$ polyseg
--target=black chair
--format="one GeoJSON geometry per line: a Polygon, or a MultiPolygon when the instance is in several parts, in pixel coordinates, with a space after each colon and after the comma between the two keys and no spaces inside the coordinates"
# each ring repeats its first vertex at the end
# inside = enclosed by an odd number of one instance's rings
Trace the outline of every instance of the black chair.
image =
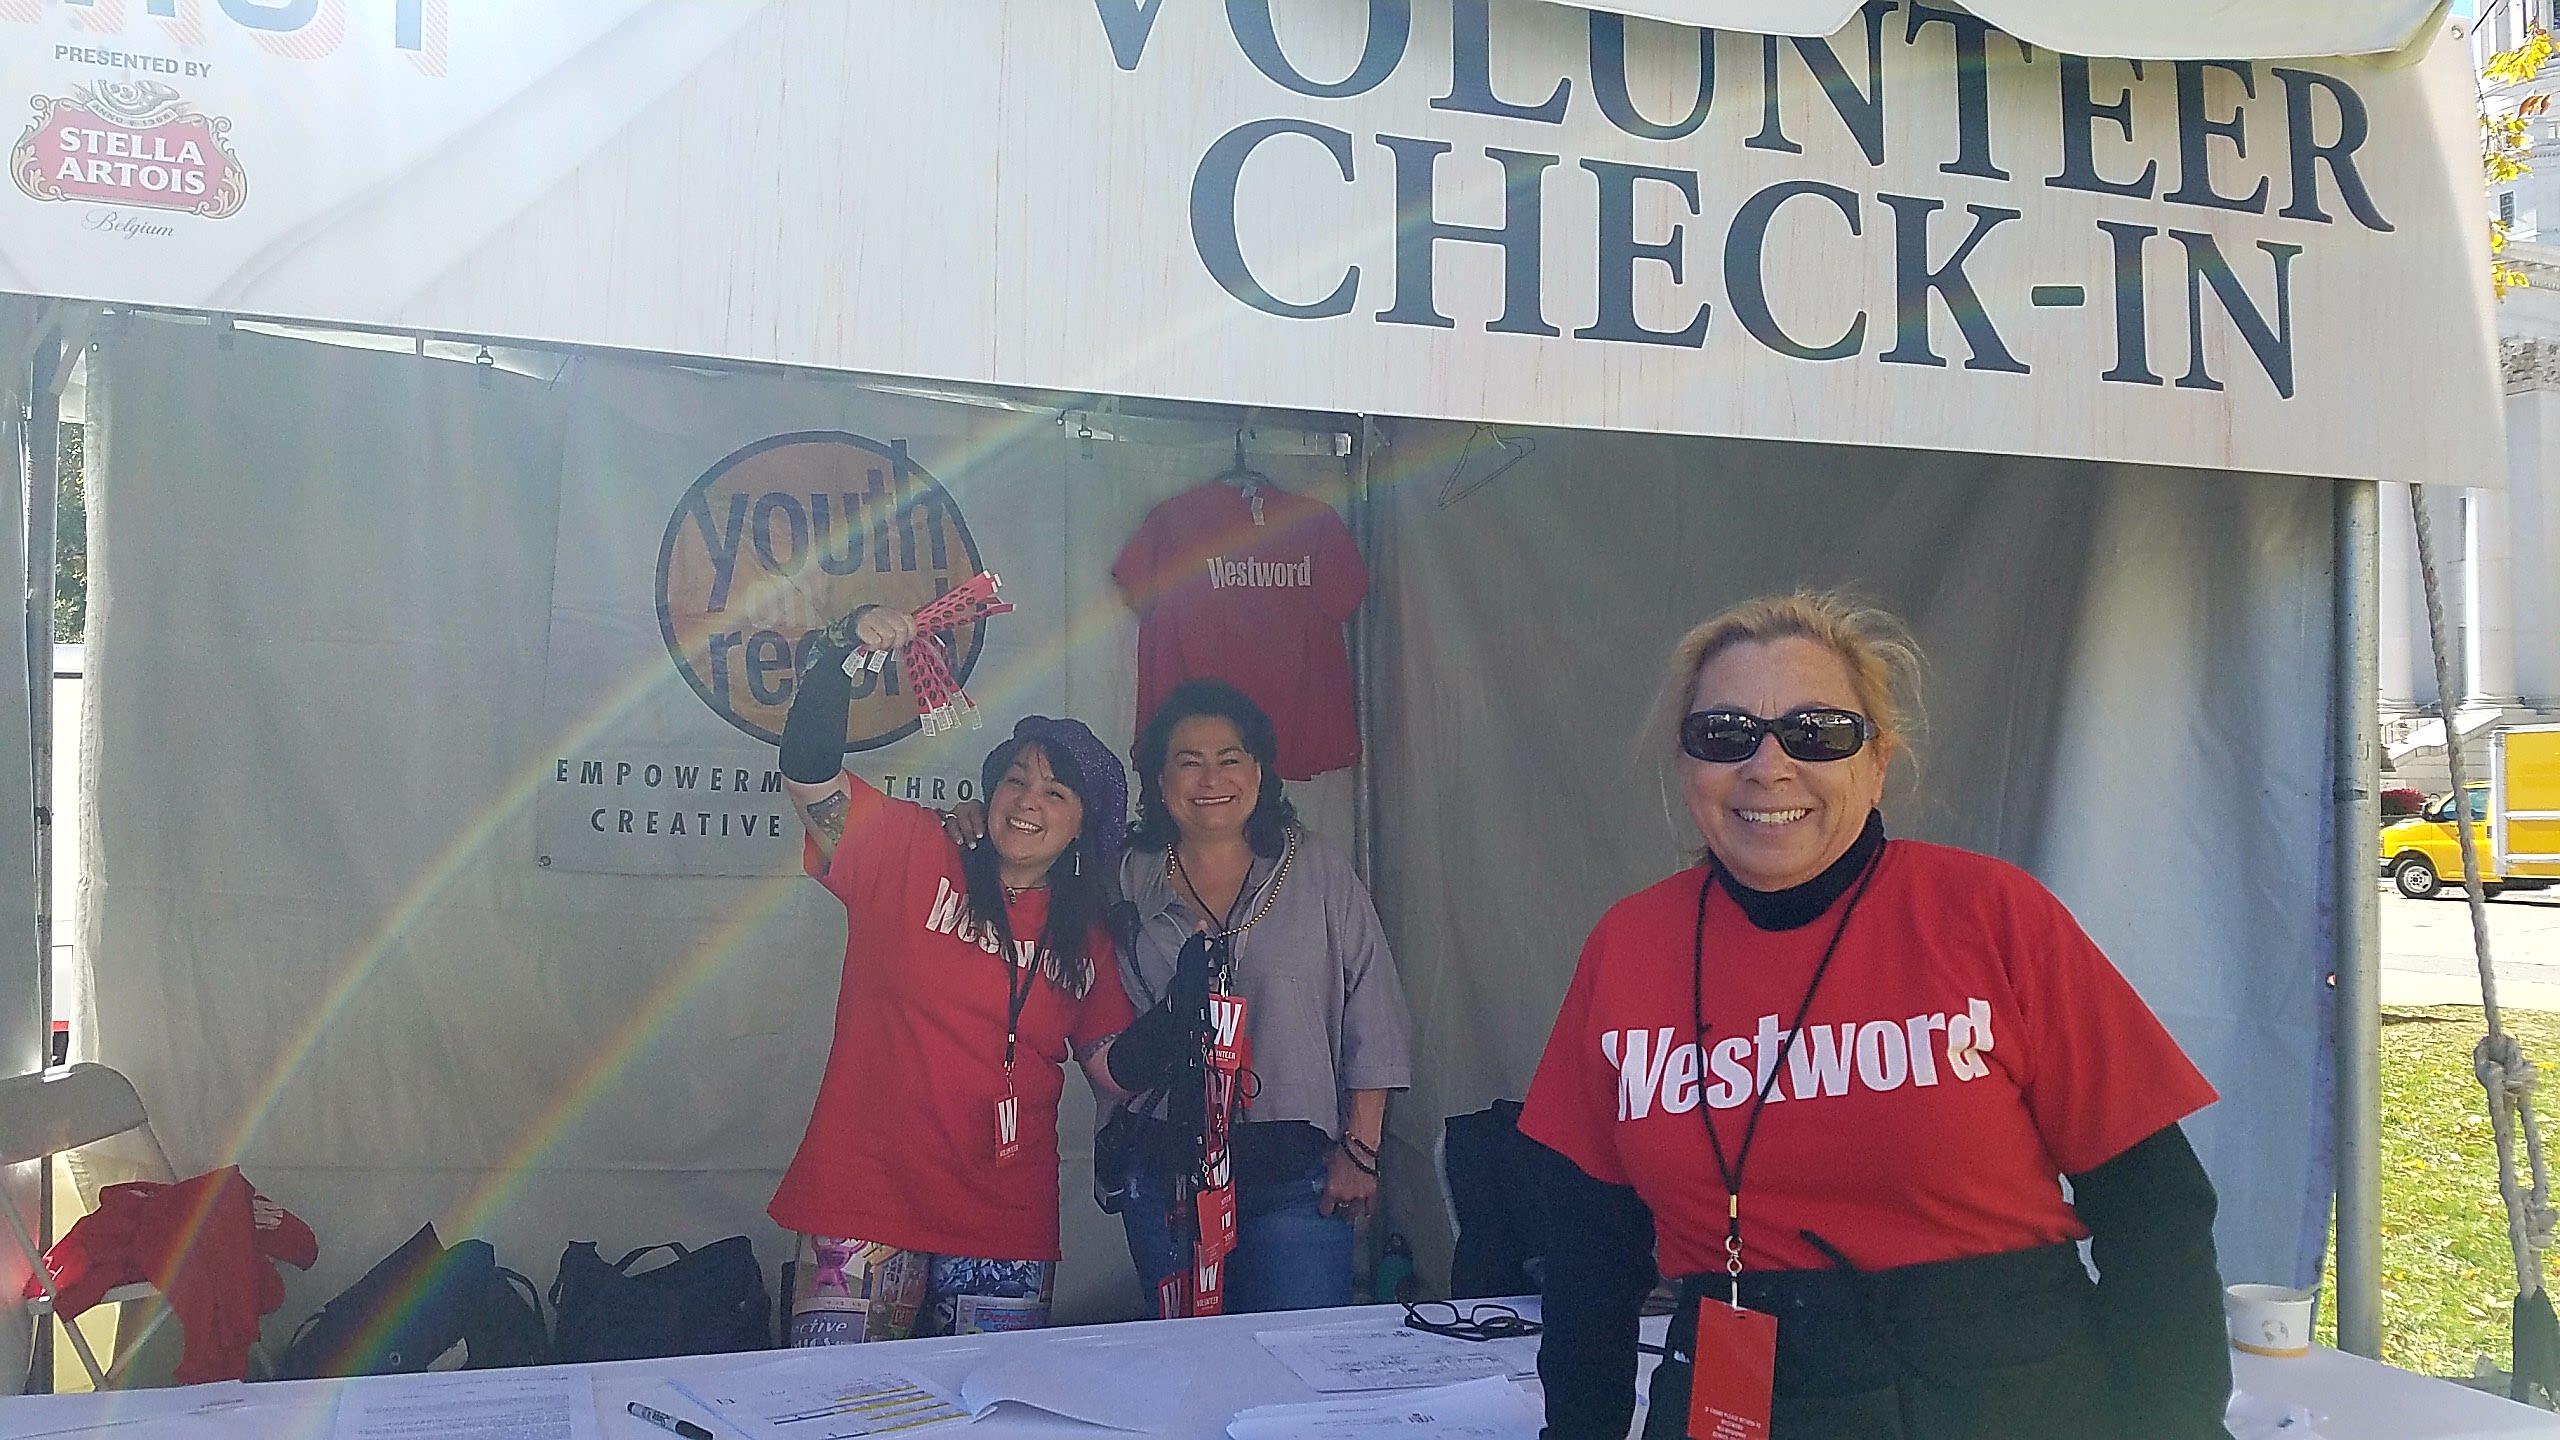
{"type": "Polygon", "coordinates": [[[1504,1099],[1481,1111],[1451,1117],[1444,1122],[1439,1158],[1444,1195],[1456,1235],[1448,1293],[1453,1300],[1541,1293],[1547,1214],[1538,1179],[1554,1161],[1550,1152],[1517,1131],[1522,1103],[1504,1099]]]}

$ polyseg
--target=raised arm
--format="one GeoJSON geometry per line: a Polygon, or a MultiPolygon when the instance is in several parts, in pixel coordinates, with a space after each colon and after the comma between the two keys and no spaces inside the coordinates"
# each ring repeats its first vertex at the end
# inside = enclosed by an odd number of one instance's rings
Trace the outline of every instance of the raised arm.
{"type": "MultiPolygon", "coordinates": [[[[849,648],[820,639],[812,642],[782,731],[779,760],[786,791],[807,834],[819,852],[821,868],[831,865],[851,808],[851,778],[844,772],[842,759],[853,685],[842,664],[849,648]]],[[[854,612],[852,630],[862,644],[884,651],[906,644],[917,633],[911,615],[870,604],[854,612]]]]}

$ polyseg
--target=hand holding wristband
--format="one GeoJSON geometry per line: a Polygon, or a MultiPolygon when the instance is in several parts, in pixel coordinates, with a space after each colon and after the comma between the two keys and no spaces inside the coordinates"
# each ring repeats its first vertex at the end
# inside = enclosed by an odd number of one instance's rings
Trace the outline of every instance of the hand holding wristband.
{"type": "Polygon", "coordinates": [[[865,603],[822,628],[807,646],[801,663],[804,674],[829,661],[850,669],[846,663],[852,653],[863,648],[859,635],[859,626],[864,616],[883,607],[876,603],[865,603]]]}
{"type": "MultiPolygon", "coordinates": [[[[992,572],[979,572],[913,613],[916,635],[894,654],[918,707],[922,731],[928,736],[956,729],[965,718],[972,729],[984,725],[976,706],[954,677],[952,648],[937,632],[952,631],[1016,608],[998,598],[1000,582],[992,572]]],[[[881,673],[893,655],[857,643],[843,664],[849,673],[859,668],[881,673]]],[[[847,623],[859,620],[859,608],[847,623]]]]}

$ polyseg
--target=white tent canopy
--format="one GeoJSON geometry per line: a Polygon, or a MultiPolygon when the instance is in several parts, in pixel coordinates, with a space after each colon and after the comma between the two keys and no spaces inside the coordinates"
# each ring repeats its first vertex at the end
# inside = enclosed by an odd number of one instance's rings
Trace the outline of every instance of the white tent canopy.
{"type": "MultiPolygon", "coordinates": [[[[632,1243],[750,1229],[813,1085],[837,920],[755,854],[713,871],[555,863],[581,745],[646,772],[755,750],[669,646],[660,550],[683,498],[743,449],[801,430],[907,440],[985,532],[986,561],[1039,597],[993,665],[1013,706],[1079,712],[1125,743],[1127,632],[1102,570],[1144,506],[1210,473],[1241,427],[1273,471],[1352,510],[1380,579],[1361,626],[1371,759],[1310,796],[1318,819],[1363,848],[1413,983],[1429,1078],[1395,1117],[1396,1223],[1430,1236],[1429,1136],[1441,1115],[1521,1090],[1577,924],[1674,861],[1651,778],[1627,770],[1619,714],[1679,621],[1771,585],[1855,583],[1914,616],[1942,669],[1928,782],[1897,798],[1896,825],[2027,863],[2071,900],[2233,1099],[2203,1125],[2230,1254],[2254,1275],[2311,1279],[2327,1206],[2327,1066],[2359,1097],[2371,1073],[2371,481],[2502,483],[2470,75],[2428,4],[1980,3],[2017,46],[1926,5],[1653,0],[1643,21],[1532,0],[1240,0],[1230,5],[883,0],[402,0],[370,7],[0,7],[0,86],[38,99],[0,200],[0,291],[59,302],[0,310],[11,365],[56,324],[92,351],[94,605],[81,759],[93,783],[80,954],[94,1055],[135,1071],[183,1163],[239,1160],[339,1246],[294,1297],[305,1309],[431,1214],[537,1270],[570,1237],[632,1243]],[[363,353],[251,332],[235,316],[409,336],[415,354],[363,353]],[[1589,608],[1586,658],[1543,665],[1545,598],[1589,608]],[[539,380],[441,363],[453,340],[519,348],[539,380]],[[2333,966],[2343,1043],[2322,1046],[2333,966]]],[[[2371,1333],[2371,1115],[2342,1106],[2341,1334],[2371,1333]]],[[[903,784],[969,773],[951,753],[898,741],[876,757],[903,784]]],[[[1070,1169],[1071,1261],[1116,1265],[1070,1169]]]]}
{"type": "MultiPolygon", "coordinates": [[[[1871,5],[1825,40],[1698,34],[1550,4],[1287,0],[1182,5],[613,0],[532,9],[495,0],[408,0],[328,33],[256,31],[222,11],[189,30],[127,8],[49,9],[44,27],[0,26],[0,86],[44,98],[0,238],[0,288],[110,302],[748,360],[1059,391],[1594,428],[1886,445],[2326,476],[2501,485],[2489,295],[2481,273],[2472,84],[2460,45],[2403,68],[2350,59],[2148,66],[1981,43],[1926,6],[1871,5]],[[2396,366],[2372,364],[2372,336],[2390,335],[2396,366]]],[[[2188,39],[2207,53],[2204,6],[2112,6],[2195,15],[2188,39]]],[[[2310,23],[2311,5],[2230,7],[2310,23]]]]}
{"type": "MultiPolygon", "coordinates": [[[[2062,53],[2145,59],[2221,58],[2262,59],[2423,51],[2448,7],[2443,0],[2113,0],[1974,0],[1968,5],[1939,7],[1964,10],[2012,36],[2062,53]]],[[[1585,6],[1686,25],[1788,36],[1828,36],[1846,27],[1862,0],[1616,0],[1606,6],[1585,6]]]]}

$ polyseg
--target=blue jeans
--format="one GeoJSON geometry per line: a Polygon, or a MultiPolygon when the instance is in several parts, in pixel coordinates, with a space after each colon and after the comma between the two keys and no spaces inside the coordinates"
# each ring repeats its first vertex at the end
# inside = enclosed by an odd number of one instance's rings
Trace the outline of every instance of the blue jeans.
{"type": "MultiPolygon", "coordinates": [[[[1352,1301],[1353,1226],[1347,1215],[1322,1216],[1316,1208],[1327,1179],[1327,1165],[1321,1160],[1304,1173],[1238,1188],[1238,1243],[1227,1263],[1223,1308],[1230,1314],[1346,1306],[1352,1301]]],[[[1178,1247],[1169,1227],[1167,1177],[1143,1172],[1136,1177],[1121,1218],[1147,1310],[1155,1312],[1158,1284],[1189,1265],[1188,1247],[1178,1247]]]]}

